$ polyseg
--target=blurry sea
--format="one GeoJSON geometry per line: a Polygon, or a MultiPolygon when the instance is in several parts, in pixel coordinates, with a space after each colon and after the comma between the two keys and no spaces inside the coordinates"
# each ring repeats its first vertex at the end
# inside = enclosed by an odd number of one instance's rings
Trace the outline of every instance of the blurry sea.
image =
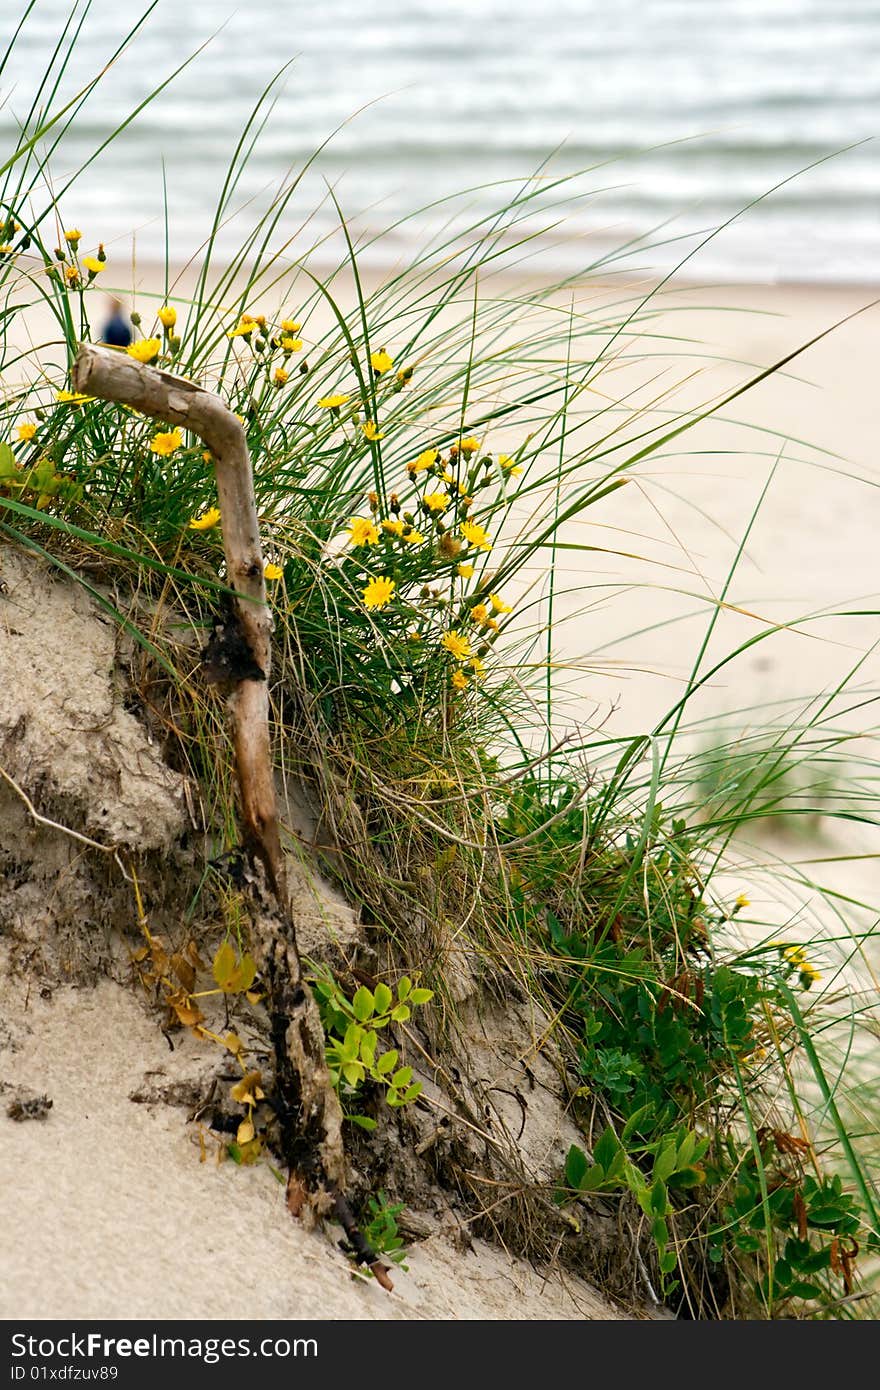
{"type": "MultiPolygon", "coordinates": [[[[627,266],[664,272],[693,252],[682,273],[696,280],[878,282],[880,272],[880,0],[404,0],[160,0],[144,29],[100,84],[51,162],[56,187],[158,83],[207,39],[204,50],[101,156],[64,199],[64,218],[82,227],[86,239],[130,250],[133,229],[139,258],[164,254],[163,166],[174,259],[194,253],[208,232],[229,157],[264,86],[289,59],[271,114],[238,181],[233,202],[245,210],[220,240],[230,250],[283,177],[298,172],[322,145],[279,224],[274,244],[291,238],[291,256],[322,242],[319,259],[339,254],[338,215],[326,193],[330,184],[357,236],[371,242],[365,258],[393,264],[436,236],[436,244],[499,207],[534,175],[536,197],[522,207],[516,235],[534,238],[511,255],[543,273],[572,273],[627,246],[627,266]],[[713,230],[765,193],[764,199],[700,247],[713,230]],[[573,181],[551,187],[566,172],[573,181]]],[[[21,117],[72,7],[71,0],[36,0],[0,82],[0,152],[15,118],[21,117]]],[[[130,0],[93,0],[62,88],[70,94],[94,76],[141,10],[130,0]]],[[[0,2],[0,53],[26,8],[25,0],[0,2]]]]}

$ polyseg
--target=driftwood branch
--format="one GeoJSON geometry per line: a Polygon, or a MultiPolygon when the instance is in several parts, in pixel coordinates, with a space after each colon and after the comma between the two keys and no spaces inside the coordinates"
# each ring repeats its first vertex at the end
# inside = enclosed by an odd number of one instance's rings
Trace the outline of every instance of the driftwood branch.
{"type": "Polygon", "coordinates": [[[235,617],[242,638],[263,678],[238,680],[230,697],[237,769],[245,830],[251,847],[264,864],[276,897],[286,906],[286,884],[279,837],[275,793],[270,752],[268,678],[270,673],[272,619],[266,600],[264,573],[250,459],[243,425],[218,396],[172,374],[140,364],[125,354],[85,343],[80,347],[72,372],[74,390],[130,406],[155,419],[192,431],[204,441],[214,460],[228,584],[240,596],[235,605],[235,617]]]}
{"type": "MultiPolygon", "coordinates": [[[[251,462],[242,423],[217,395],[175,375],[139,363],[124,353],[84,343],[79,349],[72,372],[73,387],[78,392],[131,406],[146,415],[193,432],[206,444],[214,461],[228,584],[235,592],[231,619],[217,625],[208,653],[212,666],[228,681],[236,764],[247,852],[263,866],[275,905],[254,881],[254,952],[267,983],[284,1154],[290,1170],[288,1205],[297,1214],[311,1207],[321,1213],[335,1210],[351,1239],[356,1227],[344,1197],[344,1152],[341,1134],[341,1109],[326,1064],[324,1036],[317,1005],[303,977],[281,850],[269,727],[269,686],[272,620],[267,601],[251,462]]],[[[359,1260],[385,1270],[359,1234],[355,1242],[359,1260]]]]}

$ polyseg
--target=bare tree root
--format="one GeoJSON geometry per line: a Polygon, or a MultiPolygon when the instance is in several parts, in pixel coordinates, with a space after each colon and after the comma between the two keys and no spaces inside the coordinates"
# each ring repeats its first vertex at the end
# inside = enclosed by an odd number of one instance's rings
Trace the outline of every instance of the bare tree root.
{"type": "Polygon", "coordinates": [[[361,1263],[369,1264],[384,1288],[392,1287],[386,1269],[360,1233],[344,1196],[345,1158],[341,1131],[342,1113],[326,1064],[323,1030],[318,1009],[302,973],[280,839],[270,739],[268,681],[271,665],[272,618],[267,602],[251,461],[242,424],[218,396],[183,378],[136,362],[130,355],[89,344],[80,345],[71,376],[75,391],[130,406],[155,419],[185,428],[202,439],[211,453],[215,468],[228,584],[235,592],[230,614],[217,624],[204,654],[209,677],[227,688],[244,827],[244,847],[252,866],[254,953],[266,981],[276,1068],[276,1088],[283,1153],[289,1169],[288,1206],[294,1215],[336,1213],[361,1263]]]}

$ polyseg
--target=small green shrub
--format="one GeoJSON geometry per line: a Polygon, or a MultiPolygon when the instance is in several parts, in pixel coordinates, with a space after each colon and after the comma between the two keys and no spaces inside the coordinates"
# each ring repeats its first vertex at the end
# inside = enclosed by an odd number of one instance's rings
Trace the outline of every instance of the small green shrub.
{"type": "Polygon", "coordinates": [[[380,1189],[377,1195],[369,1197],[367,1201],[367,1219],[362,1228],[366,1240],[376,1253],[392,1260],[405,1272],[407,1271],[405,1243],[399,1231],[397,1219],[405,1208],[403,1203],[391,1203],[386,1192],[380,1189]]]}
{"type": "MultiPolygon", "coordinates": [[[[411,1066],[398,1067],[399,1053],[396,1047],[381,1051],[379,1034],[393,1024],[408,1022],[413,1008],[426,1004],[433,998],[433,990],[415,987],[406,975],[398,981],[395,993],[381,981],[373,991],[362,985],[350,999],[328,971],[315,976],[311,983],[320,1011],[326,1038],[326,1049],[332,1084],[346,1105],[355,1102],[363,1095],[366,1084],[372,1082],[383,1091],[386,1103],[392,1107],[401,1107],[414,1101],[422,1091],[421,1082],[413,1082],[411,1066]]],[[[374,1130],[377,1122],[367,1115],[346,1111],[346,1119],[366,1130],[374,1130]]]]}
{"type": "Polygon", "coordinates": [[[574,1104],[589,1133],[596,1108],[610,1118],[590,1151],[571,1146],[556,1201],[571,1204],[595,1194],[631,1194],[646,1219],[654,1242],[662,1296],[670,1298],[684,1277],[729,1280],[735,1266],[738,1283],[773,1317],[795,1298],[820,1309],[851,1293],[864,1212],[836,1173],[823,1172],[810,1139],[752,1123],[751,1111],[760,1112],[763,1082],[779,1062],[788,1071],[801,1035],[801,1016],[791,1004],[791,989],[808,990],[820,976],[801,946],[776,941],[723,955],[717,950],[727,924],[748,904],[742,896],[727,910],[707,901],[698,869],[699,843],[683,823],[654,807],[645,834],[593,826],[578,807],[560,816],[570,789],[550,793],[536,784],[520,786],[501,827],[511,839],[529,827],[548,826],[525,847],[509,851],[510,928],[519,940],[538,939],[543,943],[541,980],[555,1010],[562,1009],[573,1058],[583,1082],[574,1104]]]}

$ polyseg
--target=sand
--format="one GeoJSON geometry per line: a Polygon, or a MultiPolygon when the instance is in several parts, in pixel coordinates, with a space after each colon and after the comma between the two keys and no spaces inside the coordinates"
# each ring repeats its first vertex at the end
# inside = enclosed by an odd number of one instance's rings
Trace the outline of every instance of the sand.
{"type": "Polygon", "coordinates": [[[539,1272],[478,1240],[469,1251],[438,1235],[414,1245],[405,1271],[395,1270],[393,1294],[352,1272],[352,1265],[321,1232],[308,1232],[286,1215],[282,1190],[266,1166],[240,1168],[228,1160],[217,1166],[215,1143],[201,1163],[197,1128],[186,1123],[186,1110],[132,1098],[189,1071],[204,1048],[188,1035],[177,1034],[173,1055],[151,1016],[132,992],[108,981],[91,990],[59,989],[48,1000],[4,980],[0,986],[0,1077],[8,1089],[0,1095],[0,1221],[5,1234],[0,1287],[0,1318],[378,1319],[614,1318],[622,1315],[583,1281],[539,1272]],[[14,1123],[4,1112],[16,1087],[53,1099],[47,1118],[14,1123]]]}

